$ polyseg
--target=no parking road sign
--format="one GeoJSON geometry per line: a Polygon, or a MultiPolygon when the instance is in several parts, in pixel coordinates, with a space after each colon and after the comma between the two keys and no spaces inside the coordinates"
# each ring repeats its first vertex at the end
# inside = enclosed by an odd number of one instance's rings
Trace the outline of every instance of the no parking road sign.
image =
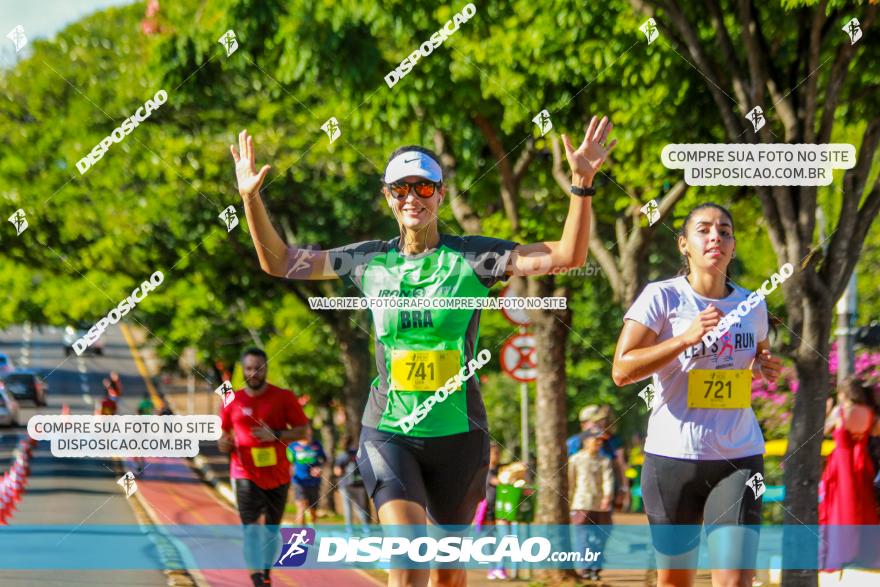
{"type": "Polygon", "coordinates": [[[500,359],[503,371],[515,380],[526,383],[535,381],[537,374],[537,362],[534,336],[530,334],[518,334],[509,338],[502,347],[500,359]]]}

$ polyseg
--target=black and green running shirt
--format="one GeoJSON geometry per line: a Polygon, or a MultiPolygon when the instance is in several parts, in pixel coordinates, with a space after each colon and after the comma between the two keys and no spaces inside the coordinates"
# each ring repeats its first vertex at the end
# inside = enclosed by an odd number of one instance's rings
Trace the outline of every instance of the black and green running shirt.
{"type": "MultiPolygon", "coordinates": [[[[422,403],[472,360],[477,352],[480,311],[471,309],[418,309],[372,308],[378,376],[374,379],[362,420],[363,425],[384,431],[419,437],[447,436],[487,427],[486,413],[480,393],[478,372],[461,385],[466,388],[449,394],[444,401],[435,403],[424,418],[405,427],[402,423],[422,403]]],[[[486,297],[491,287],[504,278],[509,258],[517,243],[483,236],[460,237],[441,234],[437,247],[416,255],[405,255],[399,248],[400,237],[387,241],[366,241],[328,250],[335,271],[342,277],[348,277],[365,297],[486,297]]]]}

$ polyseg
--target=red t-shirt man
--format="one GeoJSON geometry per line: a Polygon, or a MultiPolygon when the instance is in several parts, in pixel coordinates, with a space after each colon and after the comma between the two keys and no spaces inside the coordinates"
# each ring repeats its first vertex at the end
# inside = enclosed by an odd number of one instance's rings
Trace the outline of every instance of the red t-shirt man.
{"type": "Polygon", "coordinates": [[[244,389],[236,390],[234,400],[220,411],[223,431],[233,431],[235,446],[231,452],[230,475],[231,479],[248,479],[263,489],[270,489],[289,483],[291,479],[290,464],[286,456],[286,444],[277,439],[267,441],[258,439],[252,432],[254,427],[265,426],[275,431],[275,436],[280,436],[279,431],[291,427],[298,427],[308,424],[308,420],[299,404],[296,395],[291,391],[266,383],[266,391],[256,396],[251,396],[244,389]]]}

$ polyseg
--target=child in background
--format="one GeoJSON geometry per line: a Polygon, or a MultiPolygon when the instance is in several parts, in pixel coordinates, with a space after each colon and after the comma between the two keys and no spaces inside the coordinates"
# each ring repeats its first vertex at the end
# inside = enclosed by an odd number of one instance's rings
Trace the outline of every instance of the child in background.
{"type": "MultiPolygon", "coordinates": [[[[575,535],[575,549],[583,554],[588,549],[594,553],[602,553],[609,533],[607,529],[596,527],[601,525],[610,526],[612,522],[610,508],[614,494],[614,472],[611,459],[603,455],[601,451],[605,438],[598,430],[590,430],[583,434],[582,448],[570,458],[568,465],[569,497],[571,521],[575,535]]],[[[595,560],[578,563],[577,573],[582,579],[600,581],[601,561],[602,554],[597,554],[595,560]]]]}

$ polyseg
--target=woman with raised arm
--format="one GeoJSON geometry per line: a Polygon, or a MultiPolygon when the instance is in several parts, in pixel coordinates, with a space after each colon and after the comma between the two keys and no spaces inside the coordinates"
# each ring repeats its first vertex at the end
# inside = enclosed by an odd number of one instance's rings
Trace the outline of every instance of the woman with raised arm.
{"type": "Polygon", "coordinates": [[[648,284],[626,314],[613,361],[613,381],[620,387],[651,377],[654,389],[641,478],[643,499],[658,560],[658,587],[687,587],[693,584],[703,522],[709,535],[710,559],[727,568],[712,570],[713,585],[751,587],[757,551],[757,532],[741,527],[760,524],[764,444],[762,432],[750,405],[752,378],[777,379],[782,363],[769,352],[767,306],[757,292],[750,292],[730,282],[727,271],[736,249],[732,216],[724,207],[706,202],[689,211],[676,240],[685,265],[678,277],[648,284]],[[723,316],[736,311],[739,321],[717,330],[723,316]]]}
{"type": "MultiPolygon", "coordinates": [[[[247,219],[262,269],[272,275],[294,279],[350,278],[363,295],[372,298],[484,298],[495,283],[511,276],[537,275],[584,265],[587,255],[594,177],[617,141],[605,142],[613,126],[607,118],[592,117],[581,145],[576,148],[566,135],[562,136],[573,179],[568,214],[559,241],[524,244],[483,236],[455,236],[439,232],[437,215],[447,192],[438,155],[420,146],[403,146],[391,153],[382,180],[383,198],[398,222],[400,235],[389,240],[364,241],[325,251],[306,250],[284,242],[273,228],[258,192],[270,166],[256,170],[253,140],[244,130],[239,136],[239,150],[230,145],[247,219]]],[[[381,524],[408,525],[470,525],[479,502],[484,498],[489,461],[489,443],[486,415],[474,370],[488,360],[488,351],[478,351],[479,309],[404,309],[372,308],[375,333],[377,371],[363,416],[357,462],[368,493],[375,504],[381,524]]],[[[392,569],[388,585],[426,585],[430,576],[427,569],[392,569]]],[[[431,569],[432,585],[466,585],[464,569],[431,569]]]]}

